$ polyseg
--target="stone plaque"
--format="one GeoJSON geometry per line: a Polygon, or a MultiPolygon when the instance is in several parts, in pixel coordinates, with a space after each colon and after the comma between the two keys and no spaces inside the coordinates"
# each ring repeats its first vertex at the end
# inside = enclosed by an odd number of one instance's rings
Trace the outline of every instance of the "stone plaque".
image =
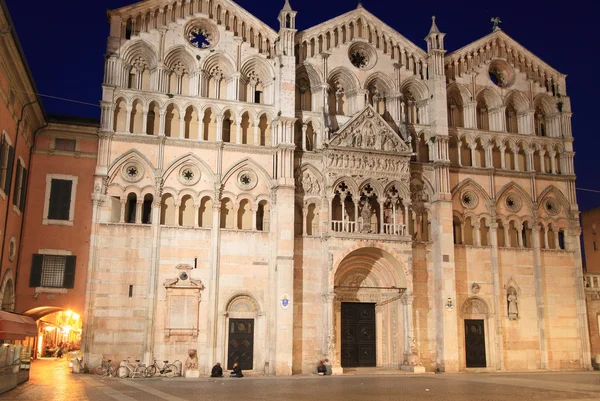
{"type": "Polygon", "coordinates": [[[194,329],[195,317],[196,309],[195,304],[197,297],[193,295],[173,295],[171,298],[169,327],[172,329],[194,329]]]}

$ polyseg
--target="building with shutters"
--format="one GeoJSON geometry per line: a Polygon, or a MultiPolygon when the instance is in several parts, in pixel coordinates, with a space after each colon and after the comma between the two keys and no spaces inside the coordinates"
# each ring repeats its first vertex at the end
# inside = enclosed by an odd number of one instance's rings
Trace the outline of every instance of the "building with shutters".
{"type": "Polygon", "coordinates": [[[87,271],[91,217],[90,194],[93,190],[93,175],[96,163],[98,136],[98,120],[55,116],[49,116],[47,126],[37,133],[30,170],[30,183],[26,209],[27,215],[23,231],[24,240],[20,252],[22,262],[18,268],[17,309],[37,320],[49,314],[61,311],[71,311],[83,316],[87,271]]]}
{"type": "Polygon", "coordinates": [[[35,94],[37,91],[26,60],[4,0],[0,0],[0,63],[0,267],[0,310],[15,311],[16,276],[24,219],[26,191],[30,168],[30,158],[35,132],[46,123],[41,103],[35,94]]]}
{"type": "MultiPolygon", "coordinates": [[[[197,348],[200,368],[206,374],[217,361],[230,368],[234,361],[257,374],[310,373],[327,356],[338,374],[347,368],[366,367],[428,371],[587,369],[591,363],[581,263],[569,99],[564,76],[499,29],[449,53],[434,18],[422,49],[361,6],[301,32],[296,29],[297,12],[285,1],[276,31],[230,0],[146,0],[110,12],[97,159],[91,188],[92,198],[84,323],[84,361],[93,368],[105,356],[116,361],[130,356],[151,363],[152,357],[183,360],[189,348],[197,348]]],[[[49,199],[39,220],[67,217],[65,188],[83,185],[64,176],[46,177],[46,191],[60,193],[60,208],[49,199]]],[[[27,254],[45,254],[33,246],[27,254]]],[[[34,265],[30,279],[40,277],[34,265]]]]}

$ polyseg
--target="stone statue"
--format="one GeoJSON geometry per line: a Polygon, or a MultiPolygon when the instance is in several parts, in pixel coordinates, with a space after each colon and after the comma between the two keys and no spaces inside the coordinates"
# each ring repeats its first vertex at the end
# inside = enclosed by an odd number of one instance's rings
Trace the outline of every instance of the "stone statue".
{"type": "Polygon", "coordinates": [[[499,24],[502,23],[502,22],[499,17],[494,17],[496,18],[491,18],[491,22],[494,24],[493,27],[493,31],[497,31],[495,30],[499,29],[499,24]]]}
{"type": "Polygon", "coordinates": [[[510,320],[514,320],[518,319],[518,301],[516,292],[512,287],[509,291],[507,298],[508,304],[508,316],[510,320]]]}
{"type": "Polygon", "coordinates": [[[371,217],[372,213],[370,204],[368,200],[367,199],[364,203],[361,213],[362,221],[362,232],[367,232],[367,233],[371,232],[371,217]]]}
{"type": "Polygon", "coordinates": [[[188,357],[185,363],[185,370],[198,370],[199,362],[198,364],[197,350],[195,349],[188,349],[188,357]]]}

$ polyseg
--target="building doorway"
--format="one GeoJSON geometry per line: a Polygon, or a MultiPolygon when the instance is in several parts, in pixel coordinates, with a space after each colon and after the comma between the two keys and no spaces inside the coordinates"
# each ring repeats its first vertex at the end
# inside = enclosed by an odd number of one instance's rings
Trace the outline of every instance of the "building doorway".
{"type": "Polygon", "coordinates": [[[342,343],[341,364],[343,368],[352,367],[376,367],[376,335],[375,312],[375,303],[357,303],[343,302],[341,306],[341,327],[342,343]]]}
{"type": "Polygon", "coordinates": [[[485,332],[484,325],[484,320],[480,319],[476,320],[469,320],[465,319],[465,341],[466,363],[466,368],[486,368],[485,332]]]}
{"type": "Polygon", "coordinates": [[[254,327],[254,319],[229,319],[229,335],[228,354],[227,369],[232,370],[234,362],[238,362],[239,367],[243,370],[253,370],[254,327]]]}

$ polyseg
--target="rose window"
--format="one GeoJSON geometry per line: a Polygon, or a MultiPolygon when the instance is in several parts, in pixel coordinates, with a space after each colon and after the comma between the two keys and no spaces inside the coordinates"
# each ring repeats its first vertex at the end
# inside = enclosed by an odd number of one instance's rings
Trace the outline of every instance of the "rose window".
{"type": "Polygon", "coordinates": [[[200,171],[193,165],[184,165],[179,171],[178,177],[180,182],[185,185],[192,185],[197,183],[200,179],[200,171]]]}
{"type": "Polygon", "coordinates": [[[548,199],[545,203],[545,208],[548,213],[552,215],[555,215],[559,213],[560,209],[560,208],[557,202],[553,199],[548,199]]]}
{"type": "Polygon", "coordinates": [[[478,203],[478,198],[476,194],[471,191],[467,191],[462,194],[461,198],[461,202],[465,208],[472,209],[476,207],[478,203]]]}
{"type": "Polygon", "coordinates": [[[133,161],[127,163],[122,167],[121,171],[121,175],[123,179],[129,182],[136,182],[142,179],[144,171],[142,166],[138,163],[133,161]]]}
{"type": "Polygon", "coordinates": [[[513,195],[509,195],[506,199],[505,203],[507,208],[511,211],[515,212],[521,209],[521,202],[519,197],[513,195]]]}
{"type": "Polygon", "coordinates": [[[366,67],[368,64],[369,60],[368,55],[363,52],[359,51],[356,51],[350,55],[350,60],[352,64],[356,67],[361,69],[366,67]]]}
{"type": "Polygon", "coordinates": [[[257,178],[256,174],[252,171],[248,170],[244,170],[238,174],[237,179],[237,183],[238,187],[242,189],[247,190],[254,188],[257,184],[257,178]]]}
{"type": "Polygon", "coordinates": [[[218,41],[218,30],[214,24],[208,20],[203,19],[199,19],[191,22],[187,27],[185,31],[185,37],[190,45],[198,49],[209,49],[215,46],[218,41]]]}

